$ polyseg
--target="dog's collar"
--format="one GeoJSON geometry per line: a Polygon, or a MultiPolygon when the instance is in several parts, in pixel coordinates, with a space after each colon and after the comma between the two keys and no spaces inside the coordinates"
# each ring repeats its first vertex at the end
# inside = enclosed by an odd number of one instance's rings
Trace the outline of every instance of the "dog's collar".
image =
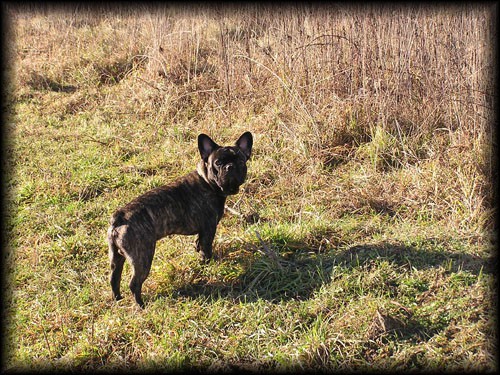
{"type": "Polygon", "coordinates": [[[215,183],[214,182],[209,180],[207,174],[207,170],[206,163],[202,160],[200,160],[196,168],[197,172],[202,179],[210,186],[215,187],[222,193],[219,186],[215,183]]]}
{"type": "Polygon", "coordinates": [[[203,179],[206,182],[210,185],[210,183],[206,174],[206,166],[203,160],[200,160],[196,168],[197,172],[203,179]]]}

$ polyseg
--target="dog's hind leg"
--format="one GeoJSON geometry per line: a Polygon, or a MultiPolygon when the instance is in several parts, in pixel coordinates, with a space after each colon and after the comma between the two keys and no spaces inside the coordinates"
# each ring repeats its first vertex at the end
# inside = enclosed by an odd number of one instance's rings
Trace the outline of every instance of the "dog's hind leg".
{"type": "Polygon", "coordinates": [[[120,293],[120,284],[122,272],[125,260],[125,257],[119,253],[117,245],[114,243],[114,239],[110,236],[108,236],[109,254],[111,272],[109,280],[111,285],[112,293],[113,298],[117,301],[123,298],[120,293]]]}
{"type": "Polygon", "coordinates": [[[144,303],[141,295],[142,291],[142,286],[144,282],[148,276],[150,272],[151,267],[156,244],[152,243],[154,244],[145,247],[141,253],[140,251],[141,256],[132,263],[133,273],[129,286],[134,296],[135,300],[140,307],[144,309],[144,303]]]}

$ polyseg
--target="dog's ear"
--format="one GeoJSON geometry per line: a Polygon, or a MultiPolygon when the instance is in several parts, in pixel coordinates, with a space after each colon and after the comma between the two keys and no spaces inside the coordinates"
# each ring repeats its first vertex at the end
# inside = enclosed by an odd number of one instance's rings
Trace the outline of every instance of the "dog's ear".
{"type": "Polygon", "coordinates": [[[249,132],[245,132],[245,133],[241,135],[239,139],[237,140],[236,145],[243,153],[246,156],[247,160],[250,159],[253,142],[253,137],[251,133],[249,132]]]}
{"type": "Polygon", "coordinates": [[[220,146],[215,143],[210,137],[204,134],[200,134],[198,137],[198,147],[201,157],[205,163],[206,162],[207,162],[210,155],[213,151],[220,147],[220,146]]]}

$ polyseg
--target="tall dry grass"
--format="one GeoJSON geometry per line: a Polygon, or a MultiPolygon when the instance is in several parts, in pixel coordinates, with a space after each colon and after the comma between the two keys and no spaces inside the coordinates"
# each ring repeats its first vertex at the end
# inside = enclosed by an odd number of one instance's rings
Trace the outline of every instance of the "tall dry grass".
{"type": "Polygon", "coordinates": [[[442,217],[448,217],[458,204],[467,206],[471,216],[492,207],[491,177],[494,169],[491,156],[494,91],[494,23],[492,6],[488,4],[447,6],[359,5],[320,5],[273,6],[248,4],[239,6],[156,6],[118,7],[25,6],[12,9],[17,43],[21,43],[15,64],[18,96],[29,95],[31,89],[76,90],[66,103],[48,103],[44,110],[59,113],[61,104],[69,114],[98,108],[114,118],[146,119],[154,130],[171,124],[188,133],[194,128],[222,135],[225,128],[252,129],[265,137],[269,153],[280,152],[288,162],[273,166],[277,176],[286,174],[291,163],[302,165],[311,163],[334,168],[349,160],[368,160],[381,173],[411,167],[398,194],[409,196],[415,188],[422,199],[414,201],[416,207],[435,202],[442,210],[442,217]],[[417,170],[421,180],[410,182],[417,170]]]}

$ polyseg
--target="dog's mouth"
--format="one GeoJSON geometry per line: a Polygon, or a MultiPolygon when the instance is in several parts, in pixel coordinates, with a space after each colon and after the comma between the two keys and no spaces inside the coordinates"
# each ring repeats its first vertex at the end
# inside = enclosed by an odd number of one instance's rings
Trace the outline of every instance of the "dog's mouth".
{"type": "Polygon", "coordinates": [[[211,178],[216,184],[220,190],[223,195],[233,195],[238,193],[240,187],[245,180],[245,176],[238,174],[234,167],[232,169],[228,170],[217,168],[212,168],[211,178]]]}
{"type": "Polygon", "coordinates": [[[222,186],[217,183],[223,194],[228,195],[233,195],[238,193],[239,191],[239,186],[222,186]]]}

